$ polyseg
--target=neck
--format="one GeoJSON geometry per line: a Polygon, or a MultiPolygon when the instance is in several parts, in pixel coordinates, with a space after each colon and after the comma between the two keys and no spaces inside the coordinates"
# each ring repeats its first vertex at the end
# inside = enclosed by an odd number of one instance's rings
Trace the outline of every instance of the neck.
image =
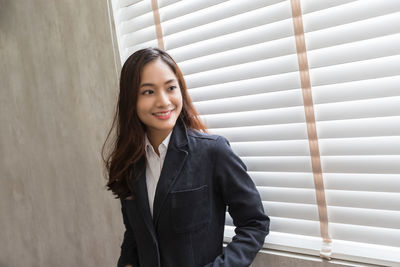
{"type": "Polygon", "coordinates": [[[154,151],[160,156],[158,148],[159,146],[162,142],[169,134],[172,130],[166,131],[154,131],[148,130],[147,133],[148,138],[150,142],[153,147],[154,151]]]}

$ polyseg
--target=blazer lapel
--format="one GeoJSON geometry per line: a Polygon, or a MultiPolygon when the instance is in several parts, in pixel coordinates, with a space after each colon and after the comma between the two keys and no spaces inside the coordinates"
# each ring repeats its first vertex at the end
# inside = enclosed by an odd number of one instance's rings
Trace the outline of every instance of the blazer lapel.
{"type": "Polygon", "coordinates": [[[137,204],[140,211],[147,227],[149,230],[155,241],[156,239],[155,230],[152,219],[149,206],[149,202],[148,198],[146,180],[145,171],[143,171],[143,172],[133,188],[136,199],[137,204]]]}
{"type": "Polygon", "coordinates": [[[171,136],[170,142],[168,146],[168,149],[156,189],[153,210],[153,217],[154,225],[157,226],[158,219],[164,203],[169,192],[170,192],[175,181],[181,171],[187,157],[188,152],[185,146],[187,145],[187,134],[185,126],[182,122],[177,121],[176,125],[171,136]]]}

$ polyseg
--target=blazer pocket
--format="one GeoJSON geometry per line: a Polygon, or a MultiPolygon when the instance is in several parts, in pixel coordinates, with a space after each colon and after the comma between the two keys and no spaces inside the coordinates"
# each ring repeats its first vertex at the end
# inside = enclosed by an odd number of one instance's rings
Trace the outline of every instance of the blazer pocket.
{"type": "Polygon", "coordinates": [[[209,186],[205,185],[198,188],[186,190],[178,191],[172,191],[171,194],[172,215],[173,227],[176,233],[183,233],[197,230],[205,226],[209,223],[209,200],[208,187],[209,186]]]}

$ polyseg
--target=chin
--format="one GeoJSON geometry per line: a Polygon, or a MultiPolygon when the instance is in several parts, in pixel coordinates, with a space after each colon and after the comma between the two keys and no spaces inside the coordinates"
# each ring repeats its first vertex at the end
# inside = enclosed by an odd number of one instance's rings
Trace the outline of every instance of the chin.
{"type": "Polygon", "coordinates": [[[168,131],[173,129],[175,125],[175,123],[169,123],[167,124],[161,125],[157,124],[159,125],[153,125],[153,127],[151,127],[155,130],[160,131],[168,131]]]}

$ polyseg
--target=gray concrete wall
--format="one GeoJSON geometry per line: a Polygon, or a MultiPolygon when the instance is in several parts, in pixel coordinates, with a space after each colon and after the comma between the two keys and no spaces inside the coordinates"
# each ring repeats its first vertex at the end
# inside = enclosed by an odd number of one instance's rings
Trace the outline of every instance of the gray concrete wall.
{"type": "Polygon", "coordinates": [[[105,182],[100,157],[100,149],[108,129],[117,93],[118,80],[115,69],[106,0],[59,0],[55,1],[41,0],[0,0],[0,176],[0,267],[89,266],[115,266],[123,230],[119,204],[104,187],[105,182]]]}

